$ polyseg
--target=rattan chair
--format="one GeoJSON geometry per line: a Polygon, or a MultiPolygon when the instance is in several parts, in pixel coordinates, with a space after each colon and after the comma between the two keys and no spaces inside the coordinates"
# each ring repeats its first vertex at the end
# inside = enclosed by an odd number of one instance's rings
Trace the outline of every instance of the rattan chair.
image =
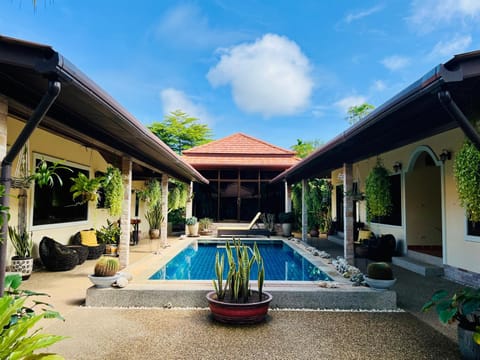
{"type": "Polygon", "coordinates": [[[82,244],[80,231],[78,232],[72,237],[71,241],[72,245],[78,245],[83,246],[88,249],[88,254],[87,259],[96,259],[100,257],[105,251],[105,244],[99,244],[96,246],[87,246],[82,244]]]}
{"type": "Polygon", "coordinates": [[[68,247],[48,237],[43,237],[40,243],[39,248],[40,257],[43,264],[47,270],[54,271],[67,271],[72,269],[78,264],[79,260],[78,254],[75,250],[68,247]]]}

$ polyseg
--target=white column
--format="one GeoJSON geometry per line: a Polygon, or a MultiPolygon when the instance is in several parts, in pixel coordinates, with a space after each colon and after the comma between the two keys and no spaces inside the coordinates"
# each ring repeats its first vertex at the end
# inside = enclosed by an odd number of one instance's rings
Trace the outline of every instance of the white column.
{"type": "Polygon", "coordinates": [[[352,164],[346,164],[346,162],[343,166],[344,180],[344,224],[344,256],[348,263],[352,265],[354,264],[354,229],[353,206],[353,202],[351,196],[346,194],[351,193],[353,185],[353,175],[352,164]]]}
{"type": "MultiPolygon", "coordinates": [[[[193,213],[193,182],[190,182],[189,187],[189,191],[187,200],[186,205],[186,218],[192,217],[193,213]]],[[[187,236],[188,232],[187,225],[185,225],[185,233],[187,236]]]]}
{"type": "Polygon", "coordinates": [[[302,205],[302,240],[305,241],[307,240],[308,224],[307,210],[308,211],[306,200],[307,183],[308,179],[302,179],[302,197],[301,201],[302,205]]]}
{"type": "Polygon", "coordinates": [[[169,178],[167,174],[162,174],[161,183],[162,197],[161,198],[162,213],[160,238],[164,248],[169,246],[167,237],[168,225],[168,178],[169,178]]]}
{"type": "Polygon", "coordinates": [[[131,200],[132,178],[132,163],[130,158],[123,157],[121,167],[122,177],[124,188],[124,196],[122,204],[122,212],[120,220],[120,224],[121,232],[119,248],[119,257],[121,268],[128,266],[129,262],[130,231],[131,227],[131,200]]]}
{"type": "Polygon", "coordinates": [[[291,212],[292,210],[291,195],[291,191],[287,180],[284,180],[284,184],[285,200],[285,212],[291,212]]]}

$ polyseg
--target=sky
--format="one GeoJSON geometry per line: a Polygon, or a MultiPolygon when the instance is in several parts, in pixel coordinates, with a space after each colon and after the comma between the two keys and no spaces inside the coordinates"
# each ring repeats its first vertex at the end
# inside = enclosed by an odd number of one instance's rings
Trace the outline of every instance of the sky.
{"type": "Polygon", "coordinates": [[[455,54],[480,49],[480,0],[393,0],[389,1],[321,0],[190,0],[181,1],[159,0],[38,0],[35,8],[30,0],[0,0],[0,34],[51,46],[99,85],[145,125],[162,120],[170,112],[179,109],[207,124],[212,130],[214,140],[240,132],[288,149],[298,140],[328,142],[350,126],[346,119],[348,107],[366,102],[378,107],[440,63],[446,62],[455,54]]]}

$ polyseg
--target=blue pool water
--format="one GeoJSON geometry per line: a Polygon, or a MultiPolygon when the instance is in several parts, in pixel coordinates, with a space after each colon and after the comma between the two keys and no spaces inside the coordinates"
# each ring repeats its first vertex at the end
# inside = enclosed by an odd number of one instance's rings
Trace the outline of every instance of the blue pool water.
{"type": "MultiPolygon", "coordinates": [[[[200,242],[191,244],[150,277],[149,280],[211,280],[215,278],[214,265],[216,252],[219,251],[220,255],[225,254],[225,265],[224,276],[226,276],[228,268],[224,246],[225,245],[217,242],[200,242]]],[[[328,275],[321,271],[289,246],[280,241],[274,241],[270,240],[266,242],[257,241],[258,248],[264,261],[265,275],[265,280],[301,281],[332,280],[328,275]]],[[[258,270],[255,263],[251,272],[251,279],[256,280],[258,270]]],[[[253,248],[253,241],[243,241],[242,243],[253,248]]]]}

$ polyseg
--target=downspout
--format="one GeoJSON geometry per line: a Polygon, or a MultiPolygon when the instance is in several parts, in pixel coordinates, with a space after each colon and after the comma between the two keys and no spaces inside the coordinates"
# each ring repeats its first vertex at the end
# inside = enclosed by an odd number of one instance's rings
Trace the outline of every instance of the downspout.
{"type": "Polygon", "coordinates": [[[453,119],[457,122],[459,126],[464,132],[469,139],[475,146],[478,149],[480,149],[480,136],[473,125],[472,125],[468,119],[452,98],[450,93],[448,90],[444,90],[438,92],[437,96],[444,108],[450,116],[453,119]]]}
{"type": "MultiPolygon", "coordinates": [[[[4,196],[0,198],[1,205],[9,208],[9,201],[11,182],[11,167],[14,160],[33,132],[38,126],[41,121],[60,93],[61,85],[59,81],[49,80],[47,92],[44,95],[17,138],[6,155],[1,164],[0,184],[4,185],[5,189],[4,196]]],[[[4,294],[6,263],[7,237],[8,229],[8,214],[2,213],[3,221],[0,234],[3,240],[0,244],[0,298],[4,294]]]]}

